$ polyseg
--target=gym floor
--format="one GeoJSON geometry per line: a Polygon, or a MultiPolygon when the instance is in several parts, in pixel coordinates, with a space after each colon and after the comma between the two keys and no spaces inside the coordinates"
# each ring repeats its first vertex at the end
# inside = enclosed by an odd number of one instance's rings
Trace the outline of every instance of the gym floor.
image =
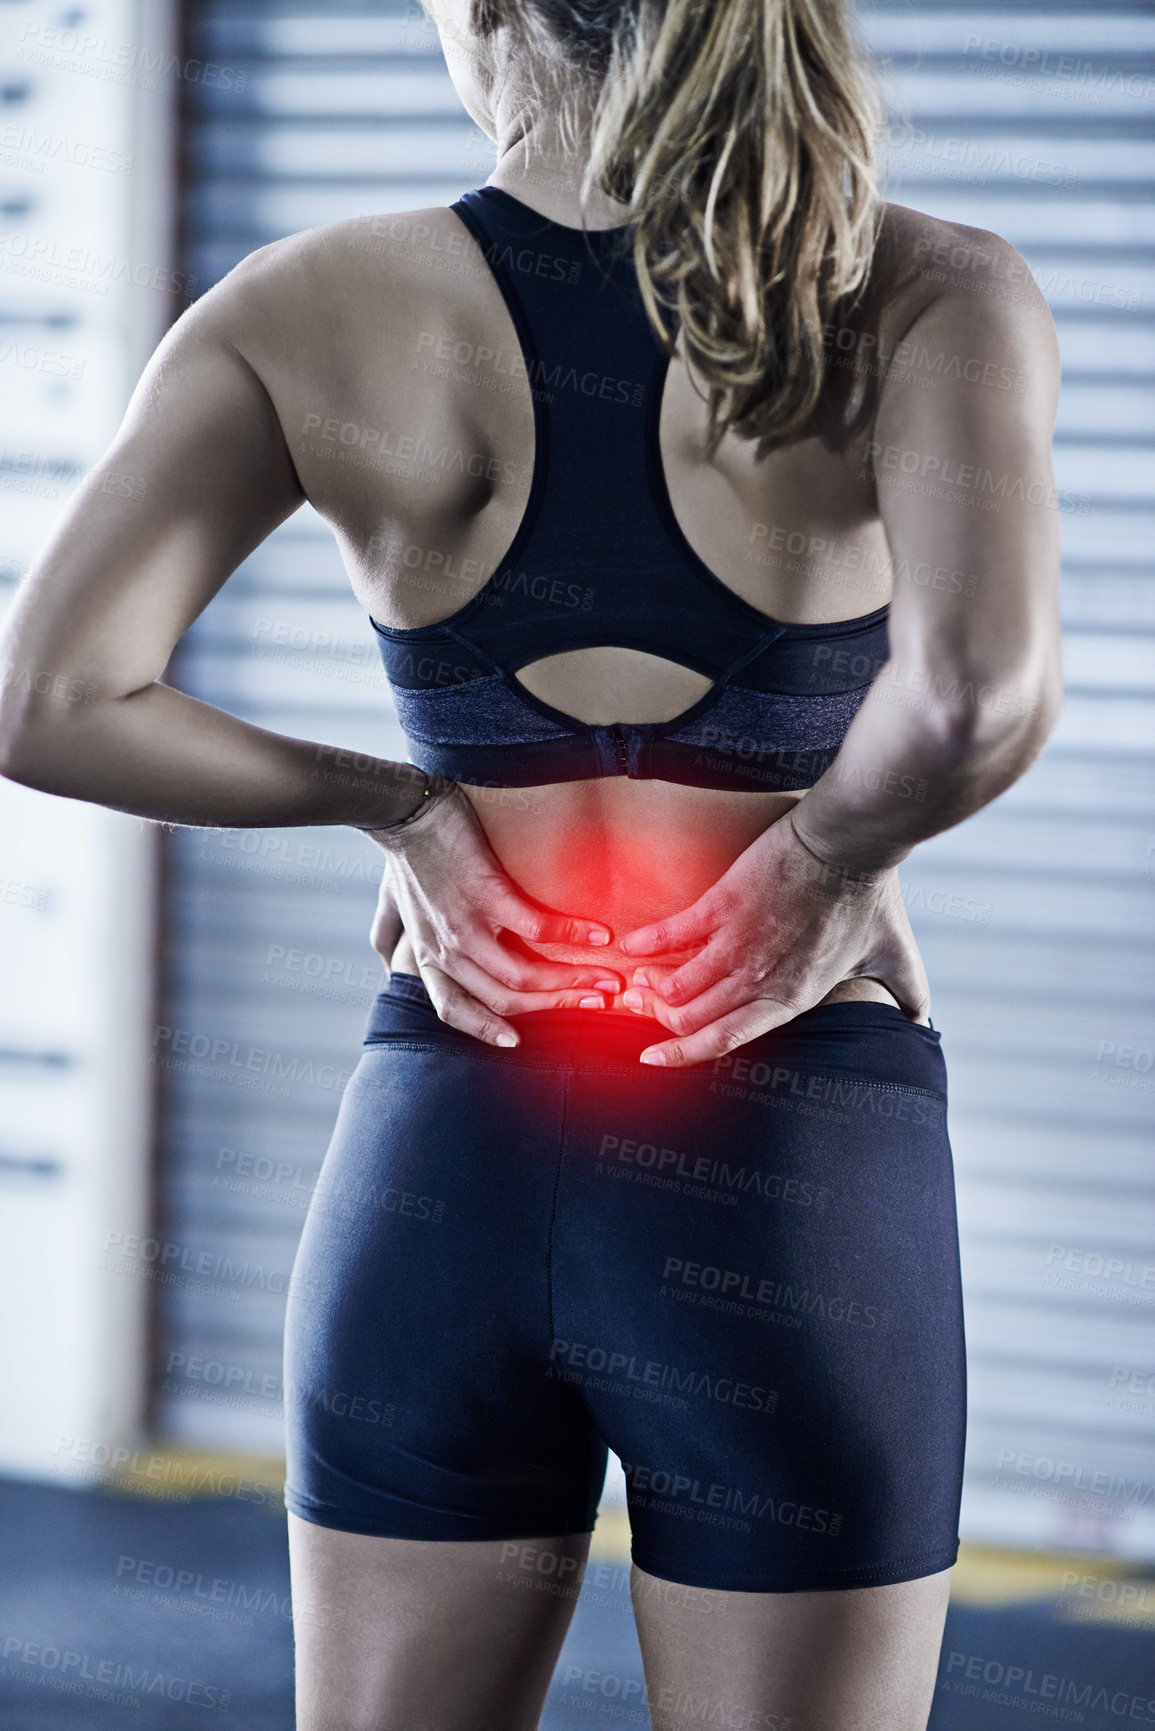
{"type": "MultiPolygon", "coordinates": [[[[0,1479],[0,1727],[31,1731],[191,1730],[216,1711],[240,1731],[292,1731],[292,1632],[286,1535],[277,1463],[156,1454],[111,1485],[96,1490],[0,1479]]],[[[1040,1719],[1095,1730],[1155,1720],[1155,1573],[1100,1559],[964,1548],[956,1571],[930,1731],[994,1731],[1040,1719]]],[[[542,1723],[543,1731],[609,1726],[645,1731],[650,1724],[629,1597],[628,1533],[624,1509],[609,1507],[600,1514],[586,1579],[542,1723]]]]}

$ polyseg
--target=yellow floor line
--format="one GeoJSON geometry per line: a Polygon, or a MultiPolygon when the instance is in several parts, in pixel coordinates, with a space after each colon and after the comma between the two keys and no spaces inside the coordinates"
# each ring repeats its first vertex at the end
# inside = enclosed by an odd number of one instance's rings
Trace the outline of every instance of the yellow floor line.
{"type": "Polygon", "coordinates": [[[1150,1629],[1155,1626],[1155,1570],[1131,1560],[1084,1554],[1041,1553],[962,1544],[952,1580],[952,1602],[980,1608],[1047,1600],[1058,1621],[1082,1624],[1108,1624],[1150,1629]]]}
{"type": "Polygon", "coordinates": [[[630,1532],[627,1511],[623,1504],[614,1504],[599,1511],[590,1547],[590,1560],[602,1563],[623,1563],[629,1561],[630,1543],[630,1532]]]}
{"type": "Polygon", "coordinates": [[[134,1448],[128,1461],[106,1472],[100,1482],[105,1490],[160,1500],[186,1501],[194,1497],[229,1497],[283,1514],[282,1497],[285,1473],[284,1458],[255,1456],[227,1451],[212,1451],[143,1443],[134,1448]]]}

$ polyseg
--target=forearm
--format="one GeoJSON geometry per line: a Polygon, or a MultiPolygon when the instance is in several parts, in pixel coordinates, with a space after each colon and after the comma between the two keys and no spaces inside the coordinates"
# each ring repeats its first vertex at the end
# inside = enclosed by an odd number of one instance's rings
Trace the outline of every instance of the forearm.
{"type": "Polygon", "coordinates": [[[936,699],[934,680],[904,677],[892,663],[883,669],[851,726],[833,764],[796,805],[790,817],[799,836],[811,852],[837,870],[858,876],[886,871],[904,859],[918,843],[949,829],[992,801],[1022,775],[1039,754],[1054,725],[1061,703],[1061,679],[1057,666],[996,687],[979,679],[946,682],[955,695],[936,699]]]}
{"type": "Polygon", "coordinates": [[[197,827],[265,827],[326,824],[387,825],[413,810],[421,796],[425,775],[413,766],[272,732],[156,681],[124,697],[87,702],[45,701],[6,745],[0,769],[7,778],[65,797],[84,800],[160,822],[197,827]]]}

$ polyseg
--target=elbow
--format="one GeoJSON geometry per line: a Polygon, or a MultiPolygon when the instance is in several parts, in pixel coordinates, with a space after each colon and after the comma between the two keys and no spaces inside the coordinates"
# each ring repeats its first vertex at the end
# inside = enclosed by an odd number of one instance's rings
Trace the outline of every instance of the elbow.
{"type": "Polygon", "coordinates": [[[75,717],[46,707],[34,706],[17,718],[0,712],[0,776],[31,788],[56,793],[69,791],[74,774],[85,757],[85,733],[76,731],[75,717]]]}
{"type": "Polygon", "coordinates": [[[40,788],[42,784],[40,772],[43,766],[39,761],[40,755],[34,730],[24,726],[21,730],[0,728],[0,778],[34,788],[40,788]]]}
{"type": "Polygon", "coordinates": [[[1057,666],[1043,670],[1033,669],[998,682],[960,681],[936,713],[936,731],[944,754],[961,765],[996,760],[1021,774],[1039,754],[1055,728],[1063,703],[1062,674],[1057,666]]]}
{"type": "Polygon", "coordinates": [[[36,763],[43,755],[43,738],[44,700],[37,690],[35,680],[20,676],[20,669],[7,669],[7,676],[0,683],[0,777],[35,787],[36,763]]]}
{"type": "Polygon", "coordinates": [[[26,703],[17,701],[19,694],[8,684],[0,689],[0,777],[18,781],[22,780],[20,765],[27,752],[29,724],[26,712],[26,703]]]}
{"type": "Polygon", "coordinates": [[[64,672],[26,677],[11,676],[0,683],[0,777],[47,791],[59,793],[88,759],[95,737],[94,719],[102,714],[107,699],[92,681],[64,672]]]}
{"type": "Polygon", "coordinates": [[[12,680],[0,682],[0,775],[6,779],[21,780],[18,765],[24,752],[28,729],[27,699],[12,680]]]}

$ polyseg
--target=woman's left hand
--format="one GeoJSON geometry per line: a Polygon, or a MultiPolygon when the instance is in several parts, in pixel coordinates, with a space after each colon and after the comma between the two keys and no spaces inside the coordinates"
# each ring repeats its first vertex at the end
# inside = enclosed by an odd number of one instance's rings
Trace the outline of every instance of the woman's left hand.
{"type": "Polygon", "coordinates": [[[760,834],[715,884],[687,909],[622,936],[620,947],[626,954],[654,959],[642,963],[622,1000],[627,1007],[653,1016],[678,1037],[647,1048],[642,1061],[680,1067],[717,1058],[816,1005],[840,980],[861,975],[883,983],[911,1020],[924,1020],[929,1006],[928,981],[901,898],[896,868],[872,874],[855,874],[823,862],[801,843],[788,813],[760,834]],[[661,963],[661,953],[697,943],[703,946],[691,959],[675,967],[661,963]]]}

